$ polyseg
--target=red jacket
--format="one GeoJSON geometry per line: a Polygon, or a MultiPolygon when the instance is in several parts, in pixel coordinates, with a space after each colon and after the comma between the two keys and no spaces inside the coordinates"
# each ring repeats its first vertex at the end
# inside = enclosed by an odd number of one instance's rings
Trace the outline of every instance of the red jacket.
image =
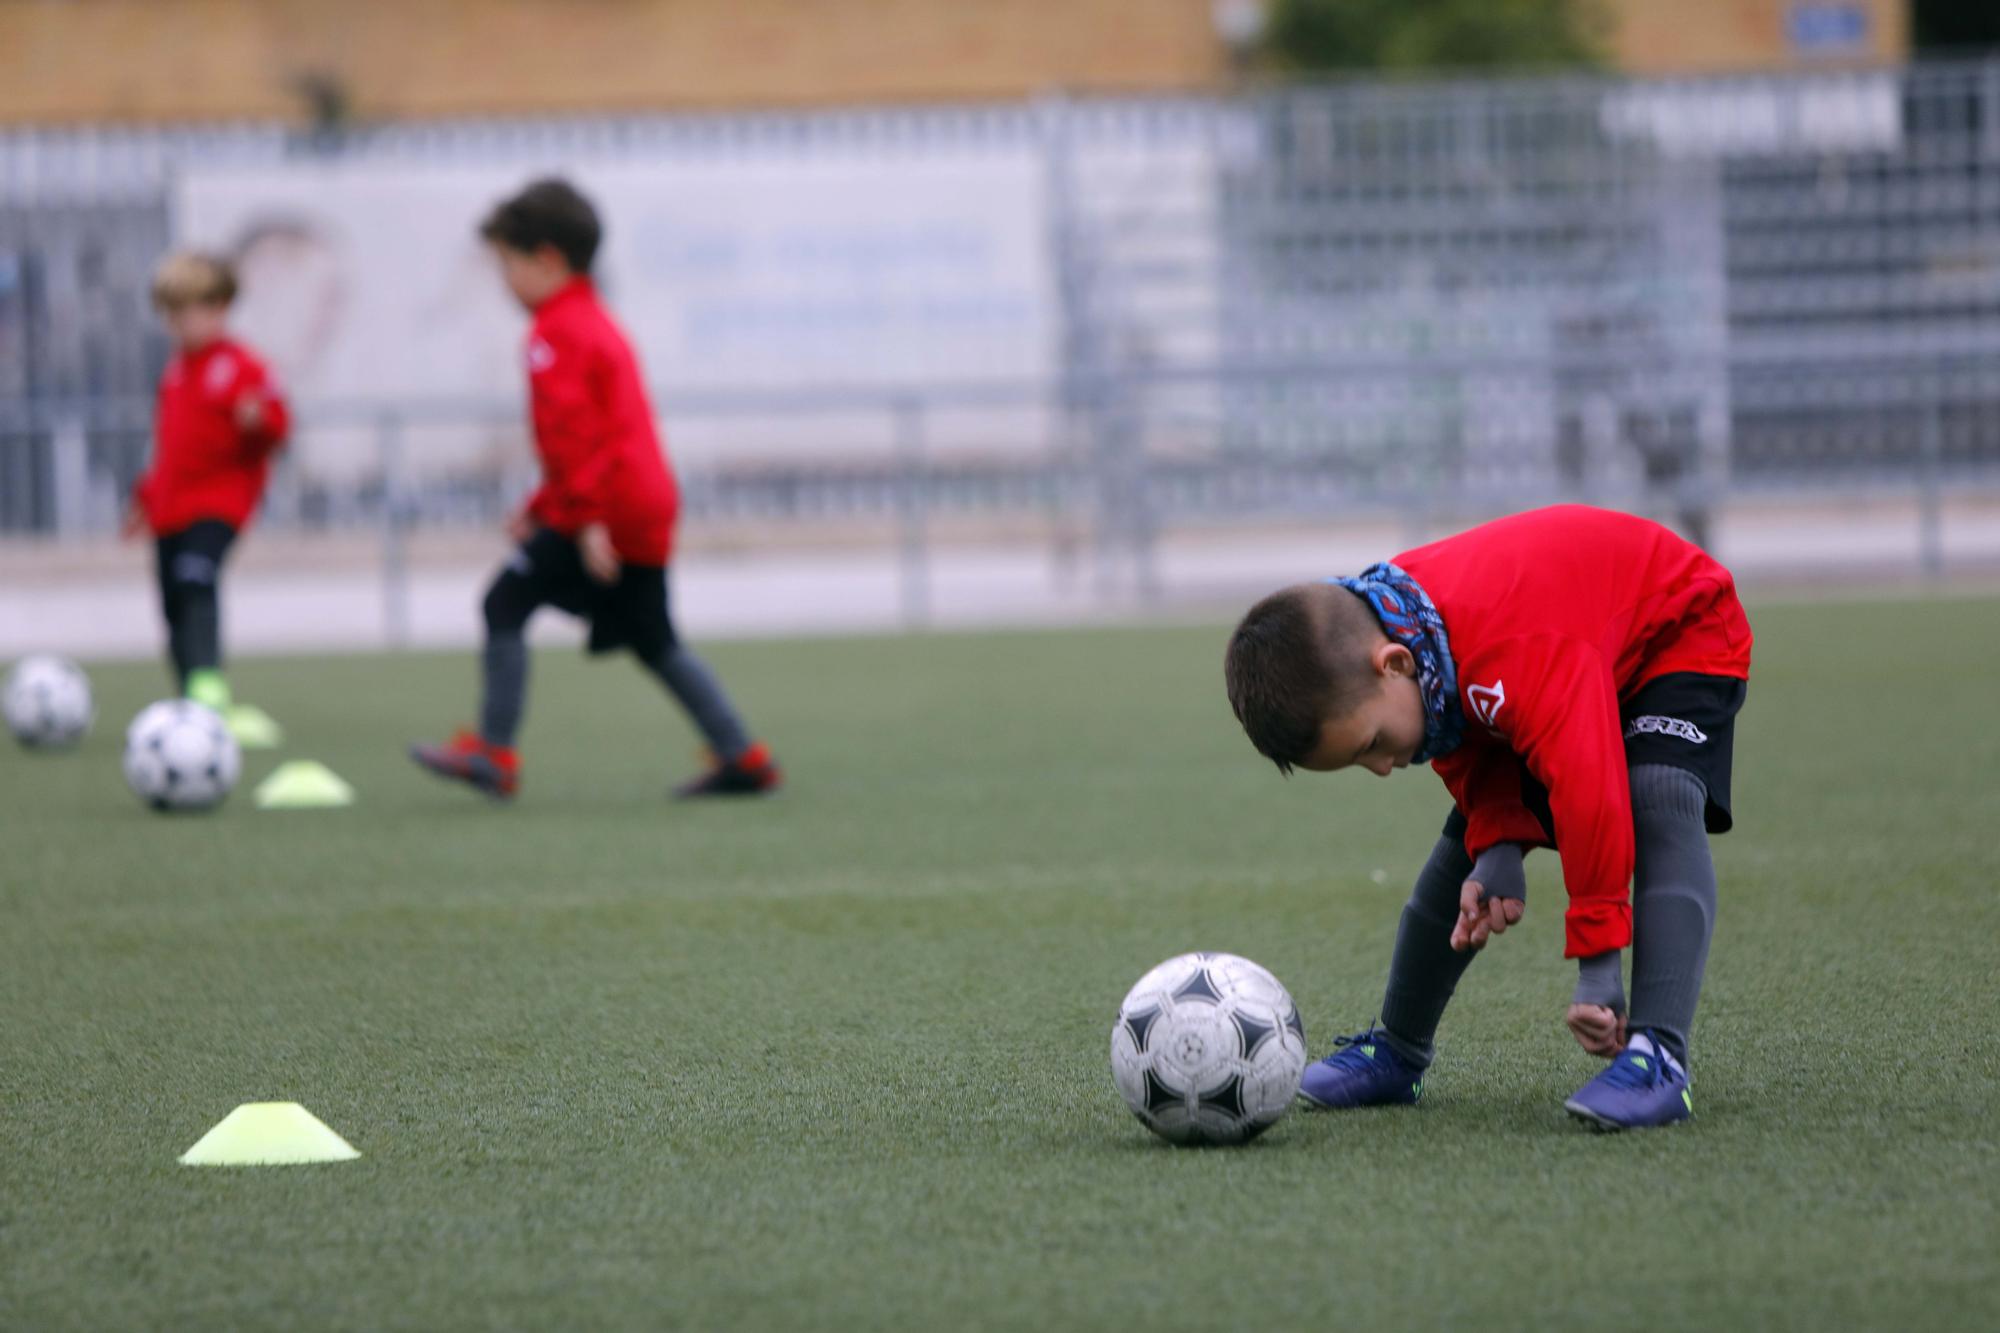
{"type": "Polygon", "coordinates": [[[533,430],[545,480],[527,501],[527,511],[538,523],[569,536],[595,521],[605,524],[618,555],[629,563],[664,566],[669,559],[678,509],[678,490],[666,460],[638,365],[626,336],[608,315],[589,280],[579,276],[536,309],[526,348],[533,430]]]}
{"type": "Polygon", "coordinates": [[[1584,957],[1627,946],[1632,935],[1628,887],[1634,864],[1634,836],[1619,705],[1655,677],[1685,671],[1747,680],[1753,636],[1729,572],[1699,549],[1652,521],[1582,506],[1559,506],[1499,520],[1395,557],[1440,609],[1454,660],[1467,725],[1461,747],[1432,763],[1468,821],[1467,850],[1473,856],[1502,841],[1551,846],[1548,834],[1522,801],[1521,765],[1546,787],[1567,888],[1566,957],[1584,957]]]}
{"type": "Polygon", "coordinates": [[[193,351],[175,354],[166,367],[158,389],[155,425],[156,445],[151,465],[135,486],[135,498],[155,535],[171,536],[204,519],[219,519],[240,530],[246,526],[266,487],[270,458],[289,433],[289,417],[283,398],[262,362],[240,343],[224,338],[193,351]],[[243,430],[236,416],[243,402],[253,395],[263,399],[263,419],[255,430],[243,430]]]}

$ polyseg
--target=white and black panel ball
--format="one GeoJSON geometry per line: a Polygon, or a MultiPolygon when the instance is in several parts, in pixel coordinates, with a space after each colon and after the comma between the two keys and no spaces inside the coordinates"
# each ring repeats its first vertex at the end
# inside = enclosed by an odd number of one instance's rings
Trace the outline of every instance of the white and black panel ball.
{"type": "Polygon", "coordinates": [[[1142,977],[1123,1002],[1112,1032],[1111,1059],[1114,1083],[1134,1114],[1159,1136],[1180,1144],[1228,1144],[1248,1141],[1282,1117],[1291,1105],[1306,1061],[1303,1028],[1289,993],[1266,969],[1236,955],[1196,952],[1167,960],[1142,977]]]}
{"type": "Polygon", "coordinates": [[[14,739],[27,748],[46,751],[69,749],[78,744],[87,734],[94,719],[94,704],[88,678],[77,664],[65,658],[51,655],[36,655],[21,659],[9,672],[0,691],[0,713],[14,739]]]}
{"type": "Polygon", "coordinates": [[[161,812],[207,810],[219,804],[232,790],[241,772],[240,750],[222,717],[213,710],[188,700],[174,699],[156,702],[140,712],[128,728],[123,763],[128,786],[142,801],[161,812]]]}

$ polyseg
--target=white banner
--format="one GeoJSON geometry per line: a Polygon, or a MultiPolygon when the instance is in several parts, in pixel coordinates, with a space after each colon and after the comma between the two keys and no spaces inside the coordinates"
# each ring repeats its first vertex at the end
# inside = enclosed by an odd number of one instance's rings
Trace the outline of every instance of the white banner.
{"type": "MultiPolygon", "coordinates": [[[[1039,160],[1029,148],[968,153],[928,151],[910,158],[821,150],[805,161],[786,154],[594,167],[565,173],[596,202],[607,229],[596,273],[608,302],[633,339],[670,426],[676,393],[835,386],[879,390],[1043,378],[1055,369],[1056,321],[1039,160]]],[[[348,406],[446,398],[518,400],[523,313],[513,308],[475,228],[492,205],[539,173],[525,167],[494,169],[305,164],[274,170],[193,172],[179,182],[175,220],[178,239],[236,255],[244,280],[235,324],[269,358],[300,402],[348,406]]],[[[802,447],[796,423],[764,427],[784,453],[802,447]]]]}

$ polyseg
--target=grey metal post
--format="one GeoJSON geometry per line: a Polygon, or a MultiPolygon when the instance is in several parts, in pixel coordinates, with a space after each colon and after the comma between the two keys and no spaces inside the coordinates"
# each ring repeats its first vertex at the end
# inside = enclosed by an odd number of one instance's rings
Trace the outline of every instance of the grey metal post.
{"type": "Polygon", "coordinates": [[[1132,591],[1139,592],[1139,486],[1132,388],[1128,382],[1115,385],[1100,382],[1101,393],[1091,416],[1091,460],[1095,494],[1094,569],[1095,594],[1106,604],[1119,594],[1129,575],[1132,591]]]}
{"type": "Polygon", "coordinates": [[[1081,576],[1083,534],[1074,514],[1079,487],[1074,439],[1077,429],[1073,407],[1065,387],[1057,383],[1039,401],[1039,411],[1044,429],[1043,466],[1046,488],[1044,503],[1050,543],[1050,571],[1054,586],[1066,590],[1074,587],[1081,576]]]}
{"type": "Polygon", "coordinates": [[[1074,109],[1068,98],[1058,92],[1038,100],[1037,127],[1047,212],[1045,226],[1055,283],[1059,354],[1060,420],[1064,467],[1076,467],[1088,513],[1089,531],[1074,534],[1059,526],[1054,556],[1058,574],[1070,568],[1072,550],[1088,544],[1095,595],[1102,601],[1112,589],[1110,484],[1105,463],[1107,418],[1104,378],[1109,360],[1101,317],[1093,308],[1092,294],[1099,278],[1095,254],[1090,250],[1077,180],[1074,109]]]}
{"type": "Polygon", "coordinates": [[[90,510],[88,451],[88,432],[82,420],[75,416],[66,415],[57,421],[51,434],[51,454],[50,483],[52,494],[52,530],[58,538],[75,539],[83,533],[88,523],[90,510]]]}
{"type": "Polygon", "coordinates": [[[1981,113],[1981,153],[1987,159],[2000,159],[2000,62],[1987,61],[1983,71],[1983,95],[1980,99],[1981,113]]]}
{"type": "Polygon", "coordinates": [[[1135,386],[1128,396],[1125,408],[1127,419],[1123,429],[1128,510],[1126,521],[1135,592],[1142,605],[1155,605],[1161,600],[1163,590],[1158,567],[1157,543],[1159,523],[1153,492],[1153,463],[1148,451],[1147,422],[1139,395],[1142,391],[1135,386]]]}
{"type": "Polygon", "coordinates": [[[404,472],[403,423],[399,413],[389,409],[378,418],[377,429],[384,506],[382,558],[383,633],[388,646],[395,648],[407,647],[410,637],[408,529],[410,517],[404,472]]]}
{"type": "Polygon", "coordinates": [[[1926,577],[1934,580],[1943,577],[1944,563],[1942,523],[1942,407],[1933,399],[1923,411],[1920,435],[1919,462],[1919,488],[1920,558],[1922,571],[1926,577]]]}
{"type": "Polygon", "coordinates": [[[920,628],[929,621],[931,575],[926,513],[924,410],[922,402],[914,398],[898,398],[893,406],[899,545],[900,616],[906,629],[920,628]]]}

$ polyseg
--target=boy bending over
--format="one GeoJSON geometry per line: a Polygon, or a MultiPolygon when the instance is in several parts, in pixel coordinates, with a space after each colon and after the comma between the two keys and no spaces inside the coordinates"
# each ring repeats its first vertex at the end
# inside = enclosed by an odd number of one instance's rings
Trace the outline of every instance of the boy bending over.
{"type": "Polygon", "coordinates": [[[1580,964],[1568,1025],[1582,1047],[1613,1062],[1564,1104],[1576,1118],[1606,1130],[1664,1125],[1691,1117],[1688,1044],[1712,931],[1717,892],[1707,836],[1729,830],[1733,721],[1744,700],[1753,637],[1729,572],[1697,548],[1648,520],[1581,506],[1560,506],[1506,518],[1403,554],[1352,577],[1291,586],[1258,602],[1233,633],[1224,664],[1230,703],[1254,746],[1283,772],[1361,767],[1379,776],[1430,761],[1455,803],[1404,908],[1377,1027],[1344,1039],[1303,1077],[1301,1096],[1323,1108],[1416,1103],[1443,1011],[1476,951],[1520,919],[1525,903],[1523,855],[1537,845],[1559,849],[1568,898],[1565,954],[1580,964]],[[1634,948],[1629,1011],[1621,980],[1621,951],[1634,948]]]}

